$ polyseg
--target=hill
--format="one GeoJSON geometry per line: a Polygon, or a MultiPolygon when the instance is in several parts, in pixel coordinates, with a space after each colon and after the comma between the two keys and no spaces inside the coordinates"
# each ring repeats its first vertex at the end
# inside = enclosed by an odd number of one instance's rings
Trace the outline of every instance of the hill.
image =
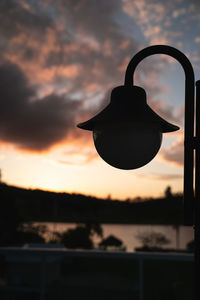
{"type": "Polygon", "coordinates": [[[28,221],[69,222],[75,222],[82,223],[89,222],[110,223],[133,224],[183,224],[183,197],[179,194],[175,195],[171,194],[161,198],[155,198],[145,199],[145,201],[129,201],[131,200],[123,201],[97,198],[92,196],[88,196],[80,194],[61,193],[38,190],[27,189],[1,184],[0,187],[0,216],[4,216],[8,215],[21,220],[24,222],[28,221]]]}

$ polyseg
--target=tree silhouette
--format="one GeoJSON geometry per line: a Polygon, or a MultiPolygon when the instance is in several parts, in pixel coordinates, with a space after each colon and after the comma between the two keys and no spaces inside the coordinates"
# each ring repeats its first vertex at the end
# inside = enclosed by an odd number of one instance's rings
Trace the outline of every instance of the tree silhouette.
{"type": "Polygon", "coordinates": [[[120,250],[121,247],[121,250],[126,250],[126,247],[124,246],[122,241],[116,237],[112,235],[109,235],[108,237],[104,239],[99,243],[99,247],[104,250],[106,250],[110,247],[117,248],[115,249],[120,250]]]}
{"type": "Polygon", "coordinates": [[[87,227],[79,226],[78,226],[74,229],[70,229],[62,235],[61,242],[62,243],[63,243],[65,247],[72,249],[78,249],[76,248],[83,249],[92,249],[94,245],[90,237],[86,228],[87,227]]]}
{"type": "Polygon", "coordinates": [[[165,198],[169,199],[170,198],[172,197],[172,191],[171,186],[167,186],[164,192],[165,198]]]}
{"type": "Polygon", "coordinates": [[[145,233],[142,233],[137,236],[138,240],[142,243],[142,247],[145,248],[150,248],[148,249],[155,248],[161,248],[161,247],[170,243],[170,240],[166,238],[164,234],[157,232],[153,232],[149,233],[143,232],[145,233]]]}
{"type": "Polygon", "coordinates": [[[81,224],[77,225],[77,227],[73,229],[69,229],[61,235],[60,242],[66,247],[72,249],[78,249],[76,248],[83,249],[90,249],[94,248],[94,244],[92,238],[95,234],[96,234],[101,237],[103,235],[101,226],[97,223],[89,223],[89,222],[85,224],[81,224]]]}

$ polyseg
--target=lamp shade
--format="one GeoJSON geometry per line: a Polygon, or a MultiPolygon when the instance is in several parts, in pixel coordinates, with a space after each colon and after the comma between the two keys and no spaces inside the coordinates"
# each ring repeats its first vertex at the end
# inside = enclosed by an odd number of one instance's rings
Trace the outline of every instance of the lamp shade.
{"type": "Polygon", "coordinates": [[[147,103],[146,98],[146,93],[144,89],[140,87],[136,86],[120,86],[113,89],[111,95],[111,100],[109,104],[99,113],[95,116],[86,122],[80,123],[77,126],[82,129],[89,130],[93,130],[95,125],[99,125],[104,123],[129,121],[132,122],[156,123],[159,124],[162,133],[175,131],[179,129],[179,127],[168,122],[161,117],[151,109],[147,103]]]}
{"type": "Polygon", "coordinates": [[[108,163],[116,168],[125,169],[135,169],[143,166],[153,159],[153,158],[157,153],[161,145],[162,137],[162,133],[175,131],[179,129],[179,127],[166,121],[153,111],[148,105],[146,99],[146,93],[143,88],[136,86],[120,86],[113,89],[110,103],[98,114],[89,120],[85,122],[78,124],[79,128],[93,131],[94,144],[100,156],[108,163]]]}

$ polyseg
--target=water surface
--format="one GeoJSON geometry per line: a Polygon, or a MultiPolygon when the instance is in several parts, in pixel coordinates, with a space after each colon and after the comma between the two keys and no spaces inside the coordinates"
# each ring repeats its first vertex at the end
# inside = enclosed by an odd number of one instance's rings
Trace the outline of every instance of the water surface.
{"type": "MultiPolygon", "coordinates": [[[[136,247],[140,247],[141,244],[137,236],[144,233],[158,232],[164,234],[166,238],[170,240],[169,244],[164,247],[166,248],[185,249],[189,241],[193,240],[193,228],[190,226],[181,226],[177,228],[173,226],[169,225],[141,225],[119,224],[102,224],[103,233],[104,239],[111,234],[122,240],[126,247],[128,252],[132,252],[136,247]]],[[[75,228],[77,224],[73,223],[64,223],[42,222],[41,221],[33,224],[41,224],[47,226],[48,232],[45,237],[48,240],[53,237],[53,232],[56,231],[61,233],[71,228],[75,228]]],[[[101,239],[97,238],[94,238],[95,245],[97,246],[101,239]]]]}

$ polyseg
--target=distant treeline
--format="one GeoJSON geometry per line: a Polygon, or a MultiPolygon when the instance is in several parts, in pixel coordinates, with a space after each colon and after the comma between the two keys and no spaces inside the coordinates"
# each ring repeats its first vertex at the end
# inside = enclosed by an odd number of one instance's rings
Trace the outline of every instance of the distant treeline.
{"type": "Polygon", "coordinates": [[[152,198],[138,201],[129,200],[123,201],[107,199],[103,199],[79,194],[60,193],[37,190],[25,189],[11,186],[4,184],[0,184],[0,213],[1,221],[8,219],[25,222],[30,221],[66,222],[85,223],[89,222],[108,223],[135,224],[172,224],[176,225],[183,224],[183,198],[181,194],[172,194],[170,187],[167,188],[163,197],[161,198],[152,198]]]}

